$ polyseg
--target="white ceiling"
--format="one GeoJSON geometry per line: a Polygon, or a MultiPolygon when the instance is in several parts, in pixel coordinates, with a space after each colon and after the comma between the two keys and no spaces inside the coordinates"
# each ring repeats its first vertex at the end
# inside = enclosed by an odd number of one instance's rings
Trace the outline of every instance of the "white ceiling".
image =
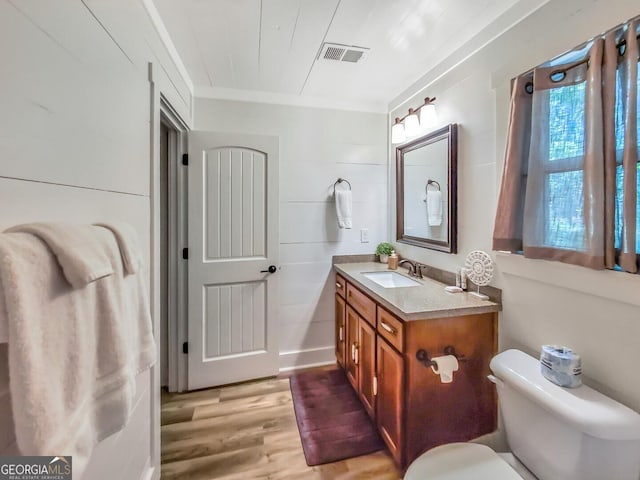
{"type": "Polygon", "coordinates": [[[230,97],[246,94],[253,99],[275,94],[281,98],[290,97],[321,99],[331,103],[344,102],[386,104],[429,70],[479,33],[517,3],[527,0],[153,0],[175,46],[195,86],[196,95],[230,97]],[[359,63],[351,63],[315,59],[323,41],[370,48],[359,63]]]}

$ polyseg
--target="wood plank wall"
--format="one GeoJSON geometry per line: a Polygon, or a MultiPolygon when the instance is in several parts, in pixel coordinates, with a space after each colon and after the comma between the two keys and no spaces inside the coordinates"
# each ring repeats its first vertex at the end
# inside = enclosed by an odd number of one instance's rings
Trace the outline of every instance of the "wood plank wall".
{"type": "MultiPolygon", "coordinates": [[[[159,128],[151,120],[152,100],[149,78],[149,63],[153,64],[155,86],[187,123],[191,124],[192,98],[189,80],[181,76],[150,19],[145,0],[57,0],[53,3],[34,0],[0,0],[0,221],[0,229],[31,221],[91,222],[115,220],[129,222],[137,228],[149,270],[151,235],[151,156],[157,150],[151,148],[152,129],[159,128]]],[[[159,390],[148,372],[138,376],[136,408],[128,427],[104,441],[96,449],[83,478],[95,480],[159,478],[157,451],[158,426],[154,426],[159,406],[159,390]]],[[[0,415],[0,452],[10,451],[14,429],[7,415],[0,415]]],[[[6,374],[6,349],[0,349],[0,381],[6,374]]],[[[9,404],[8,392],[0,386],[0,405],[9,404]]]]}

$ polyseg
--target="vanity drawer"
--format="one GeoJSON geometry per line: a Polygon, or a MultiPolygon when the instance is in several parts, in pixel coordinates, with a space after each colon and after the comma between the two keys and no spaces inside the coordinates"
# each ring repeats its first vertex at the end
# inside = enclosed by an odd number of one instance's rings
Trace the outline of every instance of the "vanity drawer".
{"type": "Polygon", "coordinates": [[[338,293],[341,297],[345,298],[347,281],[346,283],[346,281],[343,277],[336,273],[335,278],[335,283],[336,293],[338,293]]]}
{"type": "Polygon", "coordinates": [[[371,326],[375,327],[376,319],[376,306],[375,302],[349,283],[347,286],[347,301],[371,326]]]}
{"type": "Polygon", "coordinates": [[[403,352],[404,323],[383,308],[378,305],[377,312],[378,317],[377,326],[377,332],[399,351],[403,352]]]}

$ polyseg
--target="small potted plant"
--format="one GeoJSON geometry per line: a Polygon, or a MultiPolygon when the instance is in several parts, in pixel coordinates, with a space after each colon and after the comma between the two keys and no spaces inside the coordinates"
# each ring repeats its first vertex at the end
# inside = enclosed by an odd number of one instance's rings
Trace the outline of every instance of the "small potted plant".
{"type": "Polygon", "coordinates": [[[395,250],[392,244],[386,242],[382,242],[378,244],[375,252],[379,257],[379,261],[382,263],[388,263],[388,258],[390,254],[395,250]]]}

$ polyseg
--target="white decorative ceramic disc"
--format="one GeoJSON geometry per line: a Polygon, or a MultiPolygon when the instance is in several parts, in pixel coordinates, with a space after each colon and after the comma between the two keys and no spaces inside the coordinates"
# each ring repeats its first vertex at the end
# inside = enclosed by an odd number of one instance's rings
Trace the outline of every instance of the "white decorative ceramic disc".
{"type": "Polygon", "coordinates": [[[477,250],[469,253],[466,258],[465,265],[465,270],[466,268],[468,278],[475,284],[479,286],[483,286],[488,285],[492,278],[493,274],[493,263],[490,256],[484,251],[477,250]]]}

